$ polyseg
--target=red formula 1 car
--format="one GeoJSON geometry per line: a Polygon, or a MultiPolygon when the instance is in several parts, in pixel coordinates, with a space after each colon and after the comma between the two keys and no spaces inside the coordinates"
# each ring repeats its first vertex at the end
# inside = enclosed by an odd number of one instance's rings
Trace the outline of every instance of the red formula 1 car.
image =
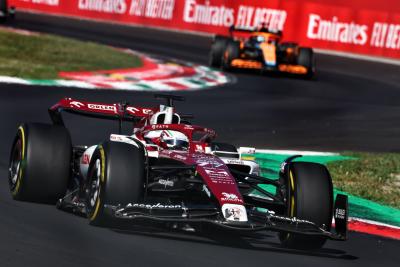
{"type": "Polygon", "coordinates": [[[312,48],[304,47],[300,47],[297,43],[289,42],[281,42],[282,32],[278,31],[273,31],[264,26],[258,29],[243,29],[231,27],[229,37],[219,35],[215,36],[211,47],[210,58],[210,65],[217,68],[221,67],[226,70],[235,69],[254,69],[264,71],[271,71],[295,74],[307,78],[312,78],[315,72],[315,58],[312,48]]]}
{"type": "Polygon", "coordinates": [[[152,108],[144,108],[123,103],[107,104],[64,99],[49,109],[53,124],[26,123],[19,127],[12,147],[9,170],[9,181],[12,197],[17,200],[51,203],[57,203],[58,208],[84,214],[92,225],[113,226],[120,221],[136,222],[146,220],[195,227],[207,224],[234,230],[239,234],[245,230],[254,231],[269,230],[279,232],[282,243],[288,247],[307,249],[321,248],[326,239],[345,240],[347,233],[347,197],[339,194],[334,202],[331,178],[327,169],[321,164],[293,161],[293,156],[282,163],[279,179],[261,177],[259,165],[255,161],[245,160],[234,145],[215,142],[216,134],[212,129],[191,125],[185,116],[177,114],[172,102],[183,98],[175,96],[158,95],[167,99],[167,104],[152,108]],[[86,116],[117,120],[120,125],[124,122],[133,122],[133,131],[130,135],[112,134],[99,144],[88,146],[72,146],[69,132],[65,127],[61,115],[63,111],[86,116]],[[331,229],[333,217],[335,221],[335,230],[331,229]],[[267,190],[263,185],[268,185],[275,190],[267,190]]]}

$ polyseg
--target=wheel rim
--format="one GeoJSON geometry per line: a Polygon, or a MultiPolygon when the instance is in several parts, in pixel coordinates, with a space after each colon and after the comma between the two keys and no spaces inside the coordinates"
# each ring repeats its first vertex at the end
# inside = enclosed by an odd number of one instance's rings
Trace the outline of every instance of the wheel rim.
{"type": "Polygon", "coordinates": [[[89,181],[89,189],[88,202],[91,212],[95,207],[97,202],[100,194],[101,182],[100,184],[101,176],[101,164],[100,159],[97,159],[91,172],[90,178],[89,181]]]}
{"type": "Polygon", "coordinates": [[[11,156],[9,170],[9,181],[10,187],[12,191],[15,189],[17,184],[20,177],[20,173],[22,158],[22,148],[21,139],[18,139],[13,149],[11,156]]]}

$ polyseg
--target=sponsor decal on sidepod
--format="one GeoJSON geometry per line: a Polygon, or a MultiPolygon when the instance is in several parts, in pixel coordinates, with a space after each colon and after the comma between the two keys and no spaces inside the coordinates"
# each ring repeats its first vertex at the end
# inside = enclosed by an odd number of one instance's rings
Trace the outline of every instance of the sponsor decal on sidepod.
{"type": "Polygon", "coordinates": [[[227,221],[245,222],[248,221],[246,210],[244,206],[243,205],[231,204],[224,204],[222,207],[223,216],[224,216],[227,221]]]}
{"type": "Polygon", "coordinates": [[[174,182],[170,180],[166,179],[168,180],[163,179],[159,179],[158,182],[160,184],[165,186],[165,187],[169,186],[167,187],[172,187],[174,186],[174,182]]]}
{"type": "Polygon", "coordinates": [[[223,201],[227,201],[240,202],[240,203],[242,202],[236,194],[232,194],[224,192],[221,194],[224,196],[220,199],[223,201]]]}

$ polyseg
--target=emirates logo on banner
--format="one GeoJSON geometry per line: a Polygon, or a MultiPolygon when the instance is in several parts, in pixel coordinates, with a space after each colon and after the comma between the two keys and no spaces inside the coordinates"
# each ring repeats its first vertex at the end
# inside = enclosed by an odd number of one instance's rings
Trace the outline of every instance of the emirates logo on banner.
{"type": "Polygon", "coordinates": [[[307,37],[311,39],[315,39],[327,41],[360,45],[365,45],[368,39],[368,35],[367,33],[368,29],[368,25],[359,24],[352,22],[340,22],[336,16],[329,20],[323,19],[317,14],[310,14],[307,33],[307,37]]]}
{"type": "Polygon", "coordinates": [[[370,23],[368,25],[354,22],[355,21],[345,22],[338,19],[338,17],[334,16],[330,19],[326,19],[317,14],[311,13],[309,15],[309,19],[307,31],[307,36],[309,39],[326,41],[365,46],[370,45],[371,47],[375,47],[391,49],[400,49],[400,24],[394,24],[378,22],[370,23]]]}
{"type": "Polygon", "coordinates": [[[78,8],[81,10],[98,11],[96,12],[119,14],[127,14],[127,13],[131,16],[143,17],[148,18],[170,20],[173,18],[173,14],[175,5],[175,0],[134,0],[130,1],[126,0],[79,0],[78,4],[78,8]]]}
{"type": "Polygon", "coordinates": [[[234,22],[234,9],[223,6],[211,5],[209,1],[205,1],[204,4],[200,4],[197,0],[185,0],[185,4],[183,14],[183,20],[188,23],[195,23],[216,26],[223,26],[227,27],[231,26],[234,22]]]}
{"type": "Polygon", "coordinates": [[[78,9],[81,10],[85,10],[101,12],[108,13],[123,14],[125,13],[127,9],[127,5],[126,0],[79,0],[78,5],[78,9]]]}

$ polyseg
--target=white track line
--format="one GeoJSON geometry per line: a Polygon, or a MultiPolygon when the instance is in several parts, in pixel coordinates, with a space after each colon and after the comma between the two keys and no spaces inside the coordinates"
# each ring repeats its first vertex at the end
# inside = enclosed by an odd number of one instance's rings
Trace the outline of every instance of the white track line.
{"type": "Polygon", "coordinates": [[[369,224],[380,226],[386,227],[398,230],[400,230],[400,227],[384,223],[371,220],[358,218],[356,217],[349,217],[349,221],[357,221],[369,224]]]}
{"type": "Polygon", "coordinates": [[[14,77],[4,76],[0,76],[0,83],[18,84],[30,84],[29,82],[24,79],[14,77]]]}

